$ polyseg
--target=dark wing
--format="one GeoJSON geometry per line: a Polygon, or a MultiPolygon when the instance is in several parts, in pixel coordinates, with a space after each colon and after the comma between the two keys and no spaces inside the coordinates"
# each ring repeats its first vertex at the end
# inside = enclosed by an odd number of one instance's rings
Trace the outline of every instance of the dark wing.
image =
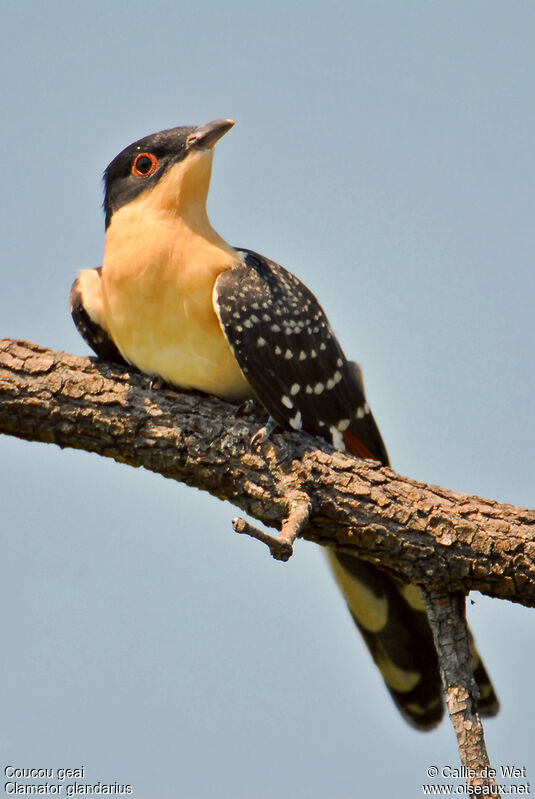
{"type": "Polygon", "coordinates": [[[217,279],[214,291],[214,306],[224,333],[242,371],[262,403],[279,426],[303,430],[327,440],[339,449],[347,449],[361,457],[374,458],[387,465],[388,456],[372,414],[366,402],[358,371],[346,358],[317,299],[296,277],[279,265],[249,250],[240,250],[244,263],[223,272],[217,279]]]}
{"type": "MultiPolygon", "coordinates": [[[[277,264],[249,250],[240,250],[244,263],[220,274],[214,290],[214,306],[225,335],[240,367],[262,403],[280,426],[304,430],[360,457],[377,459],[388,465],[388,457],[377,426],[366,402],[360,367],[346,358],[317,299],[297,278],[277,264]]],[[[418,587],[402,584],[376,567],[350,554],[330,549],[327,556],[351,614],[369,649],[397,706],[406,720],[419,729],[429,729],[439,722],[443,714],[442,689],[437,657],[425,609],[418,587]]],[[[480,711],[489,715],[497,711],[497,700],[485,670],[474,647],[474,670],[481,692],[480,711]]]]}
{"type": "Polygon", "coordinates": [[[126,366],[126,362],[122,357],[107,330],[105,325],[101,287],[101,267],[83,271],[72,285],[70,293],[70,308],[72,317],[76,327],[82,337],[98,357],[126,366]]]}

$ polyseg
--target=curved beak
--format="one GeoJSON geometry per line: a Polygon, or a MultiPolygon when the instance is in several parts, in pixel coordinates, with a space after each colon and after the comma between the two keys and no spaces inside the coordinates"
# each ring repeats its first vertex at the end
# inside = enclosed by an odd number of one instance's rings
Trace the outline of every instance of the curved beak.
{"type": "Polygon", "coordinates": [[[221,137],[232,128],[235,123],[233,119],[218,119],[198,127],[186,140],[186,150],[197,149],[211,149],[221,137]]]}

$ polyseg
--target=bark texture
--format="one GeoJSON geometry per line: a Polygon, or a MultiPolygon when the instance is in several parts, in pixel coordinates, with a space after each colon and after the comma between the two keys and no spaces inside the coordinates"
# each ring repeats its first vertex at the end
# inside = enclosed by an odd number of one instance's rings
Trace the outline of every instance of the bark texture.
{"type": "Polygon", "coordinates": [[[321,544],[349,549],[423,589],[436,642],[451,719],[456,732],[462,764],[474,771],[473,785],[484,785],[481,769],[488,764],[481,723],[475,708],[476,687],[472,675],[464,610],[464,597],[471,589],[528,606],[535,606],[535,511],[462,494],[401,476],[388,468],[341,453],[303,433],[276,434],[257,450],[251,448],[250,438],[266,420],[261,412],[241,416],[234,405],[197,393],[179,393],[166,388],[152,389],[149,377],[93,359],[55,352],[29,342],[0,340],[0,433],[93,452],[194,486],[229,501],[260,521],[282,531],[278,538],[263,532],[241,518],[234,520],[234,530],[251,535],[266,543],[275,557],[284,560],[290,556],[296,534],[321,544]]]}
{"type": "Polygon", "coordinates": [[[462,764],[465,768],[467,785],[486,787],[488,795],[493,795],[500,799],[498,791],[490,794],[491,787],[496,787],[495,779],[489,778],[490,764],[486,747],[483,727],[475,699],[479,694],[471,666],[472,659],[465,613],[465,596],[461,594],[453,594],[438,590],[429,590],[424,588],[423,593],[438,655],[447,706],[452,724],[457,738],[458,748],[462,764]]]}
{"type": "Polygon", "coordinates": [[[26,439],[94,452],[127,464],[144,468],[207,491],[230,502],[268,526],[279,528],[298,502],[306,497],[309,504],[308,522],[300,534],[309,540],[348,548],[411,582],[461,593],[473,590],[529,606],[535,606],[535,511],[451,491],[401,476],[387,468],[336,451],[324,443],[302,433],[276,434],[257,451],[252,451],[248,440],[265,420],[263,414],[239,416],[236,407],[213,397],[164,389],[151,390],[148,377],[93,359],[54,352],[32,343],[0,339],[0,432],[26,439]]]}

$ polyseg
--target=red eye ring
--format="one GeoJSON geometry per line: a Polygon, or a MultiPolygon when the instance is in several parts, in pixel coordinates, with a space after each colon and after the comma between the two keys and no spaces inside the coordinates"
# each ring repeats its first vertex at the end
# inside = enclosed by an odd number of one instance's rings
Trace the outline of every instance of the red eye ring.
{"type": "Polygon", "coordinates": [[[158,166],[158,159],[151,153],[142,152],[137,155],[132,165],[131,171],[134,176],[145,178],[150,177],[156,170],[158,166]]]}

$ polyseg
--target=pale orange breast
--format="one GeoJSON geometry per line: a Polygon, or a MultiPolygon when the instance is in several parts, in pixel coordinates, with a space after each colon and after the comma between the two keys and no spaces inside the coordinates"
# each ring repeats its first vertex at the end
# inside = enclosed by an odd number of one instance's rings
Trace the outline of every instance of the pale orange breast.
{"type": "Polygon", "coordinates": [[[147,374],[157,375],[179,387],[198,389],[233,401],[251,397],[252,393],[227,343],[213,308],[212,293],[215,280],[222,271],[235,265],[239,259],[239,255],[210,228],[200,235],[180,218],[173,220],[158,218],[150,213],[150,209],[131,204],[116,212],[108,229],[102,276],[105,313],[108,328],[123,357],[147,374]]]}

